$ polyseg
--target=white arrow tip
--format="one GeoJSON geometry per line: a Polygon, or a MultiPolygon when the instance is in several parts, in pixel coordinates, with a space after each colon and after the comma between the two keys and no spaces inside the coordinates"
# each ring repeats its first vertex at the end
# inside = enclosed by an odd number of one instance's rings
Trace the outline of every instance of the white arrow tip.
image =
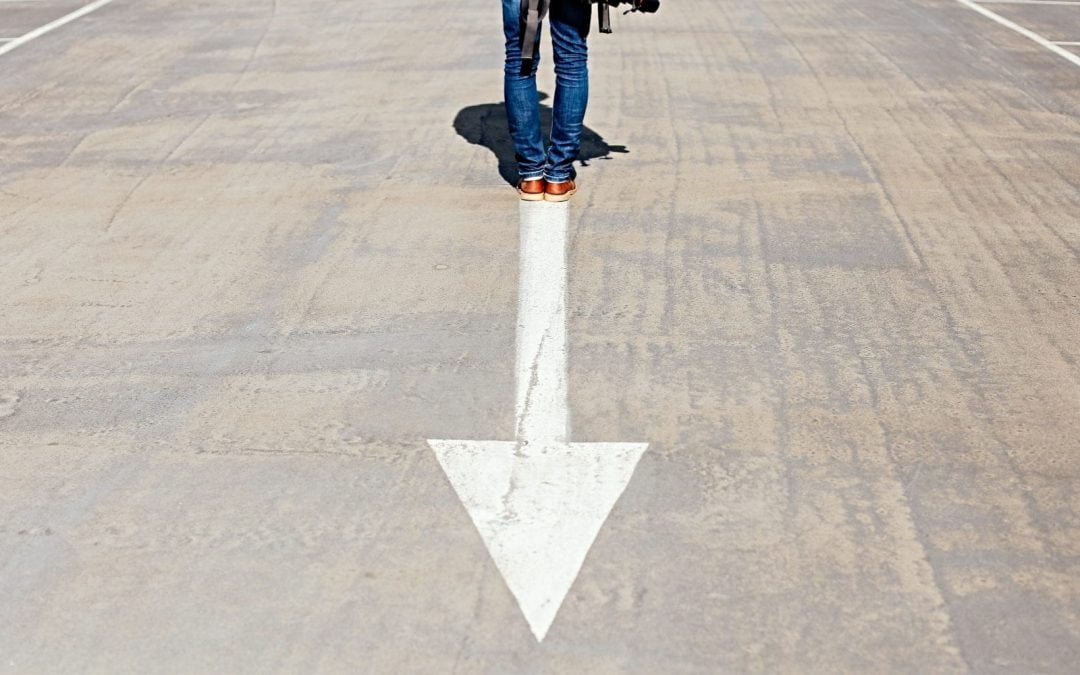
{"type": "Polygon", "coordinates": [[[630,480],[647,443],[552,443],[539,446],[497,441],[428,440],[433,451],[470,516],[538,641],[543,641],[598,532],[630,480]]]}

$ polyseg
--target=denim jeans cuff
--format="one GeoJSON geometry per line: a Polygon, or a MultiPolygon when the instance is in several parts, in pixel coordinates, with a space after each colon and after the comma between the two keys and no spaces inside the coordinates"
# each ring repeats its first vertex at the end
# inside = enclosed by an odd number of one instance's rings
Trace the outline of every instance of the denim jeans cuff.
{"type": "Polygon", "coordinates": [[[558,184],[567,182],[572,179],[570,175],[557,176],[547,175],[545,179],[547,183],[558,184]]]}
{"type": "Polygon", "coordinates": [[[544,175],[542,171],[537,171],[533,172],[519,172],[519,181],[525,181],[538,180],[544,178],[544,175]]]}

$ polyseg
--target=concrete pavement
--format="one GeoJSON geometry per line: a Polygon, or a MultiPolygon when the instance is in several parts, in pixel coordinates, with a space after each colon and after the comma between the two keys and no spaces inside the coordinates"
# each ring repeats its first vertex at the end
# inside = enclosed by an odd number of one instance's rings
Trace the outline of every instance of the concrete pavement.
{"type": "MultiPolygon", "coordinates": [[[[1030,672],[1073,672],[1080,654],[1080,69],[1035,42],[951,0],[670,0],[656,17],[618,17],[615,36],[594,36],[589,124],[600,152],[582,169],[569,230],[568,387],[575,442],[649,441],[649,448],[596,540],[544,642],[538,643],[425,439],[513,439],[519,206],[499,169],[499,128],[501,38],[497,3],[119,0],[0,57],[0,671],[9,672],[1030,672]]],[[[993,7],[1059,42],[1080,41],[1080,6],[993,7]]],[[[57,19],[79,2],[0,3],[16,32],[57,19]]],[[[541,83],[554,91],[548,57],[541,83]]]]}

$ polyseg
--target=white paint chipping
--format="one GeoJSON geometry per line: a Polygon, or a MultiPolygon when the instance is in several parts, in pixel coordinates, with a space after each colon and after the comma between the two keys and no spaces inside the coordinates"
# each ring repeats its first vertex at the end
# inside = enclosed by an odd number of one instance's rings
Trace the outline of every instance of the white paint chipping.
{"type": "Polygon", "coordinates": [[[28,32],[10,41],[0,45],[0,55],[5,54],[27,43],[90,13],[112,2],[114,0],[96,0],[51,22],[28,32]]]}
{"type": "Polygon", "coordinates": [[[428,440],[538,641],[543,641],[604,522],[630,480],[648,443],[570,443],[566,317],[568,204],[521,202],[519,293],[516,339],[516,441],[428,440]]]}
{"type": "Polygon", "coordinates": [[[972,0],[957,0],[958,2],[1007,28],[1014,31],[1067,60],[1075,65],[1080,66],[1080,55],[1075,54],[1052,42],[1039,34],[1012,21],[972,0]]]}

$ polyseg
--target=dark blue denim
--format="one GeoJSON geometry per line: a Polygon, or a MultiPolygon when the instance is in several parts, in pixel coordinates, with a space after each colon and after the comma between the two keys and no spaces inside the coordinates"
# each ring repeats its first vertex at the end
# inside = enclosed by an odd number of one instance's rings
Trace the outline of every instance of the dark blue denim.
{"type": "Polygon", "coordinates": [[[543,144],[539,99],[536,80],[536,69],[539,62],[539,44],[536,49],[531,72],[521,72],[521,41],[524,28],[521,16],[521,0],[502,0],[506,53],[504,91],[510,133],[515,146],[520,178],[524,180],[543,178],[554,183],[565,182],[574,176],[573,163],[579,154],[584,117],[588,100],[588,63],[587,41],[591,18],[591,4],[578,0],[552,0],[548,20],[552,37],[556,82],[550,145],[545,151],[543,144]]]}

